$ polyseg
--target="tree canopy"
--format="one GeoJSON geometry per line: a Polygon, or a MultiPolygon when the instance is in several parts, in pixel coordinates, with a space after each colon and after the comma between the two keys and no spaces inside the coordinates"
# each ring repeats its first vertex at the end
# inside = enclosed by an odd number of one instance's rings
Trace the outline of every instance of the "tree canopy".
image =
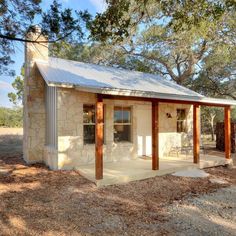
{"type": "MultiPolygon", "coordinates": [[[[93,22],[89,24],[92,39],[99,41],[112,48],[112,53],[122,55],[125,61],[134,61],[140,65],[146,65],[138,68],[148,70],[153,73],[157,73],[178,83],[192,88],[195,81],[199,76],[203,77],[207,73],[220,90],[218,95],[223,94],[227,95],[225,91],[221,91],[222,84],[229,79],[229,73],[225,73],[226,67],[230,68],[231,72],[235,70],[235,63],[233,63],[233,52],[230,57],[230,52],[235,51],[236,39],[235,24],[236,10],[236,2],[228,0],[214,1],[207,0],[191,1],[179,1],[134,0],[130,1],[122,0],[117,1],[107,0],[108,6],[107,10],[103,13],[97,14],[93,22]],[[213,61],[217,61],[222,69],[218,71],[218,75],[214,72],[216,67],[213,61]],[[228,58],[228,60],[221,64],[223,58],[228,58]]],[[[231,75],[230,80],[235,79],[234,71],[231,75]]]]}
{"type": "Polygon", "coordinates": [[[47,35],[49,42],[55,42],[62,39],[66,39],[71,41],[75,39],[80,40],[83,35],[83,20],[89,20],[90,16],[87,11],[72,11],[72,9],[67,8],[63,9],[61,4],[54,0],[49,10],[45,11],[41,8],[41,0],[2,0],[0,3],[0,74],[4,74],[13,75],[15,71],[9,70],[9,65],[13,63],[12,56],[15,52],[14,41],[23,42],[30,41],[27,38],[27,32],[34,31],[35,29],[35,24],[39,25],[42,29],[42,34],[47,35]]]}

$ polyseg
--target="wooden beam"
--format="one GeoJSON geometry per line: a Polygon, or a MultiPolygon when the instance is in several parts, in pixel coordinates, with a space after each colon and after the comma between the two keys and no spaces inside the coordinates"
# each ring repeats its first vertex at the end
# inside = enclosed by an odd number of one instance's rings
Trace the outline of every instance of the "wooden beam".
{"type": "Polygon", "coordinates": [[[198,164],[200,160],[199,156],[200,158],[200,109],[199,105],[194,105],[193,108],[193,151],[194,163],[198,164]]]}
{"type": "Polygon", "coordinates": [[[225,107],[224,112],[225,116],[224,114],[224,121],[225,137],[225,155],[226,159],[230,159],[231,157],[231,129],[230,112],[230,107],[228,106],[229,107],[225,107]]]}
{"type": "Polygon", "coordinates": [[[96,180],[99,180],[103,178],[103,141],[104,137],[103,130],[104,118],[103,105],[103,101],[102,97],[98,96],[95,109],[96,110],[95,132],[95,172],[96,180]]]}
{"type": "Polygon", "coordinates": [[[158,127],[159,123],[158,107],[158,103],[154,102],[152,102],[152,170],[159,170],[159,131],[158,127]]]}
{"type": "Polygon", "coordinates": [[[215,103],[205,103],[200,101],[198,102],[194,101],[180,100],[171,99],[155,98],[142,97],[130,96],[114,95],[110,95],[104,94],[106,95],[102,95],[104,99],[122,100],[139,101],[153,102],[160,103],[165,103],[182,104],[197,105],[206,106],[223,107],[227,107],[228,105],[221,104],[215,103]]]}

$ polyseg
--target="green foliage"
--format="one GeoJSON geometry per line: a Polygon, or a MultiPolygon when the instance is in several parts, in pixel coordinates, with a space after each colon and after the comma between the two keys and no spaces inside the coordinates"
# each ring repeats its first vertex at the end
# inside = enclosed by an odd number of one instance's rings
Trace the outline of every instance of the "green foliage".
{"type": "MultiPolygon", "coordinates": [[[[129,69],[133,68],[153,73],[159,74],[178,83],[189,87],[193,87],[193,81],[200,75],[211,68],[209,61],[213,60],[212,57],[221,56],[215,52],[220,51],[224,52],[235,47],[235,11],[236,4],[232,1],[224,0],[215,2],[207,0],[193,1],[162,1],[148,0],[142,1],[136,0],[130,1],[122,0],[116,1],[108,0],[108,9],[103,13],[97,14],[93,22],[90,22],[91,38],[99,41],[110,49],[107,51],[109,62],[114,63],[112,59],[114,55],[118,55],[116,64],[129,69]],[[131,67],[129,62],[134,63],[131,67]]],[[[224,64],[228,66],[228,62],[224,64]]],[[[212,71],[214,76],[214,69],[212,71]]]]}
{"type": "Polygon", "coordinates": [[[122,40],[133,33],[129,29],[142,23],[146,23],[153,20],[154,17],[157,24],[161,22],[176,32],[180,32],[192,30],[192,29],[201,27],[203,23],[214,24],[226,15],[236,10],[236,4],[235,0],[218,0],[220,1],[202,0],[195,1],[189,0],[184,1],[182,0],[165,0],[161,1],[153,0],[116,0],[118,1],[110,0],[105,0],[108,6],[106,11],[102,14],[98,13],[94,21],[90,25],[92,36],[97,40],[105,41],[108,39],[122,40]]]}
{"type": "MultiPolygon", "coordinates": [[[[36,15],[40,14],[41,9],[39,5],[41,2],[40,0],[36,1],[26,0],[13,1],[7,0],[2,0],[0,3],[0,32],[1,36],[5,35],[9,37],[14,37],[18,36],[23,37],[25,32],[29,25],[31,25],[33,20],[36,15]]],[[[14,48],[14,44],[4,38],[0,38],[0,74],[6,74],[13,75],[14,71],[8,69],[8,66],[13,63],[13,61],[10,56],[15,52],[14,48]]]]}
{"type": "Polygon", "coordinates": [[[82,12],[83,11],[75,11],[73,15],[73,9],[67,8],[63,9],[61,4],[57,2],[59,1],[54,0],[50,7],[50,8],[47,12],[43,12],[42,15],[42,21],[40,24],[42,29],[42,33],[46,35],[49,39],[49,41],[54,41],[56,42],[65,39],[67,39],[67,41],[77,41],[77,42],[81,40],[83,36],[83,24],[86,20],[87,23],[91,18],[90,14],[86,11],[82,12]]]}
{"type": "MultiPolygon", "coordinates": [[[[114,0],[107,0],[108,7],[104,13],[98,14],[90,25],[91,33],[92,38],[101,42],[110,48],[107,52],[110,63],[118,64],[119,66],[158,74],[190,88],[206,96],[236,99],[236,85],[235,81],[236,61],[236,40],[235,42],[236,34],[236,2],[233,0],[225,0],[215,1],[205,0],[193,1],[189,0],[185,1],[179,0],[175,1],[163,0],[165,1],[147,0],[143,1],[137,0],[128,1],[124,0],[112,1],[114,0]],[[113,56],[117,58],[116,63],[113,59],[113,56]]],[[[222,113],[222,109],[210,107],[202,107],[202,127],[203,131],[213,134],[215,122],[223,119],[222,113]]],[[[231,115],[234,116],[236,112],[234,110],[231,115]]]]}
{"type": "Polygon", "coordinates": [[[68,8],[63,8],[61,4],[54,0],[48,11],[43,11],[40,5],[42,0],[19,0],[15,1],[7,0],[2,0],[0,3],[0,74],[7,74],[13,76],[15,72],[7,67],[14,62],[11,57],[15,52],[14,42],[18,41],[23,42],[27,40],[26,36],[27,32],[33,32],[36,30],[35,23],[37,16],[37,23],[42,29],[42,34],[46,34],[50,42],[58,41],[64,39],[71,41],[75,40],[80,41],[83,36],[83,28],[85,25],[85,21],[90,21],[90,14],[86,11],[82,12],[74,11],[68,8]]]}
{"type": "Polygon", "coordinates": [[[0,126],[5,127],[22,127],[23,125],[23,109],[21,108],[13,108],[15,109],[0,107],[0,126]]]}
{"type": "Polygon", "coordinates": [[[15,93],[11,92],[12,93],[8,93],[8,97],[11,102],[15,105],[19,104],[18,103],[22,104],[23,100],[23,96],[24,82],[24,66],[22,66],[21,69],[21,75],[16,77],[13,83],[12,82],[12,86],[16,91],[15,93]]]}
{"type": "Polygon", "coordinates": [[[50,56],[57,57],[65,59],[78,61],[87,62],[92,62],[96,63],[96,57],[100,55],[101,51],[99,45],[94,44],[90,45],[86,45],[81,43],[70,43],[66,41],[59,41],[61,42],[57,42],[50,45],[50,56]]]}

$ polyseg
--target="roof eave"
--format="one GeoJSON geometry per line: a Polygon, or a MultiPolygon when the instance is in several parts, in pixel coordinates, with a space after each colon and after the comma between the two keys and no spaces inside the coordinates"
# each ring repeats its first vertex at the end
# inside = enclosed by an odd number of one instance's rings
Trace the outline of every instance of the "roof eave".
{"type": "Polygon", "coordinates": [[[199,103],[201,105],[205,105],[203,104],[210,105],[208,104],[219,106],[236,106],[236,101],[233,100],[221,99],[210,98],[202,96],[203,97],[192,96],[169,94],[150,92],[145,92],[134,90],[117,89],[113,88],[106,88],[88,87],[75,85],[71,84],[59,83],[48,82],[48,86],[53,86],[65,88],[74,88],[79,91],[95,93],[106,95],[120,96],[124,96],[139,97],[148,98],[153,99],[151,98],[157,99],[183,101],[187,101],[195,103],[199,103]]]}

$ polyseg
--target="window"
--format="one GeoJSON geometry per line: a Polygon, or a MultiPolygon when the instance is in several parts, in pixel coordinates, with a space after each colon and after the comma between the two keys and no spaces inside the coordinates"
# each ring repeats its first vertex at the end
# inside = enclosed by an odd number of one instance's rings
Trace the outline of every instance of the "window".
{"type": "Polygon", "coordinates": [[[83,105],[83,136],[84,144],[94,144],[95,142],[95,106],[93,105],[83,105]]]}
{"type": "Polygon", "coordinates": [[[114,107],[114,141],[117,142],[127,141],[130,142],[131,140],[131,107],[114,107]]]}
{"type": "Polygon", "coordinates": [[[186,132],[186,110],[184,109],[177,109],[177,131],[178,133],[185,132],[186,132]]]}

